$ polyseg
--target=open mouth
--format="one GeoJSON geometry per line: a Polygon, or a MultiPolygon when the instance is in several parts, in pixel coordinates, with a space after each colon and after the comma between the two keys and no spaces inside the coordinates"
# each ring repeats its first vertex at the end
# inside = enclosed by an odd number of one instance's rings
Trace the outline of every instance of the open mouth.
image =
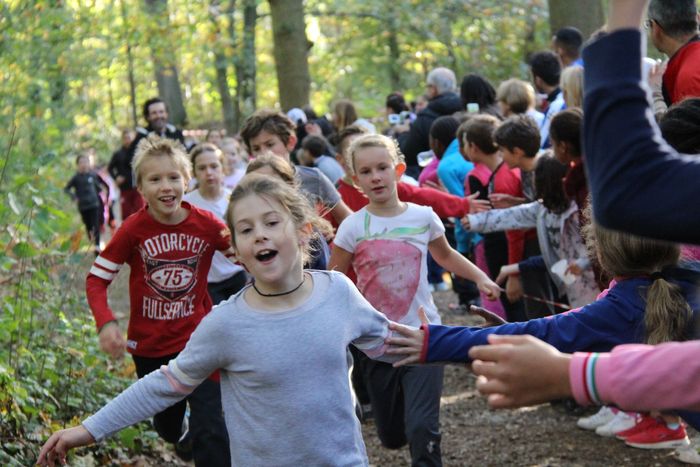
{"type": "Polygon", "coordinates": [[[265,262],[266,262],[274,258],[278,253],[276,250],[262,250],[255,255],[255,257],[258,261],[265,262]]]}
{"type": "Polygon", "coordinates": [[[167,196],[159,198],[160,201],[167,204],[168,203],[174,202],[176,198],[175,196],[167,196]]]}

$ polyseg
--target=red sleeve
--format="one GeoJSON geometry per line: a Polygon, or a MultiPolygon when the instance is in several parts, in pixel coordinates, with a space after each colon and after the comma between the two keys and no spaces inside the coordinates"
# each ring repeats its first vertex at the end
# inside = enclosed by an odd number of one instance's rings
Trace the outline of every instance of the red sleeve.
{"type": "Polygon", "coordinates": [[[95,260],[86,279],[86,294],[88,303],[95,319],[98,331],[107,323],[116,319],[108,304],[107,295],[108,287],[134,248],[129,240],[132,236],[126,232],[131,231],[130,227],[137,224],[125,222],[110,241],[105,249],[95,260]]]}
{"type": "Polygon", "coordinates": [[[435,212],[440,218],[455,217],[460,218],[466,215],[469,211],[469,202],[467,198],[463,198],[431,188],[414,186],[406,183],[398,183],[397,188],[398,196],[401,201],[411,202],[419,205],[432,207],[435,212]]]}

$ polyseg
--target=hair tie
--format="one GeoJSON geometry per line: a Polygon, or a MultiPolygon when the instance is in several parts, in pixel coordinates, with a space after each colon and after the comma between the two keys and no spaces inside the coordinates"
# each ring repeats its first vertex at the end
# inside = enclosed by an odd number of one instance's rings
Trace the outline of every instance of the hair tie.
{"type": "Polygon", "coordinates": [[[665,278],[662,272],[660,271],[656,271],[652,273],[651,272],[650,277],[652,281],[656,281],[658,279],[664,279],[665,281],[665,278]]]}

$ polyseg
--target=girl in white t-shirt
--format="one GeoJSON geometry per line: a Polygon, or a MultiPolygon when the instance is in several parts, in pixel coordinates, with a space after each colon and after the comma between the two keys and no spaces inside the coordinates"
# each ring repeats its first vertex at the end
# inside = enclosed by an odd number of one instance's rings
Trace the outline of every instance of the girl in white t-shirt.
{"type": "MultiPolygon", "coordinates": [[[[197,188],[184,195],[183,199],[191,204],[214,213],[219,218],[225,221],[225,214],[228,207],[231,191],[223,186],[223,155],[221,150],[211,143],[204,143],[194,147],[190,155],[197,188]]],[[[244,287],[247,281],[247,275],[242,267],[233,263],[219,252],[215,252],[207,278],[208,290],[213,306],[230,297],[244,287]]]]}
{"type": "MultiPolygon", "coordinates": [[[[427,251],[445,269],[475,282],[481,291],[494,298],[499,295],[500,288],[472,263],[450,247],[445,237],[443,225],[432,209],[400,201],[397,194],[397,182],[406,168],[402,155],[391,138],[379,135],[364,135],[355,140],[348,151],[348,164],[355,182],[369,198],[369,205],[344,219],[337,232],[329,267],[345,273],[351,263],[357,275],[359,289],[368,301],[391,320],[413,326],[421,326],[419,307],[423,308],[429,322],[439,323],[440,319],[430,293],[427,281],[427,251]]],[[[440,367],[416,367],[394,368],[388,364],[367,360],[359,363],[365,375],[380,440],[386,447],[396,449],[409,442],[413,465],[441,465],[439,412],[443,373],[440,367]]]]}

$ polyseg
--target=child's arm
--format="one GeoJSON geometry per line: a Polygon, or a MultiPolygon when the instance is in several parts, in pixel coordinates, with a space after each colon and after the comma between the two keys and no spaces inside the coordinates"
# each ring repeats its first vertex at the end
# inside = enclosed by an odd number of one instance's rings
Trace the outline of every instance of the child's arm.
{"type": "Polygon", "coordinates": [[[353,253],[347,251],[336,244],[334,244],[332,249],[330,258],[328,264],[328,270],[332,270],[340,272],[346,274],[352,262],[353,257],[353,253]]]}
{"type": "Polygon", "coordinates": [[[647,90],[643,83],[640,64],[643,39],[639,29],[648,2],[629,0],[610,1],[609,34],[591,43],[584,51],[586,89],[584,103],[583,145],[586,149],[586,165],[596,221],[605,227],[673,241],[699,243],[700,219],[700,203],[691,201],[699,196],[697,181],[700,174],[700,162],[696,156],[681,156],[663,141],[648,102],[647,90]],[[657,203],[660,197],[664,199],[664,203],[657,203]]]}
{"type": "Polygon", "coordinates": [[[100,441],[126,427],[148,418],[178,402],[188,395],[215,370],[229,366],[233,357],[230,353],[231,346],[226,344],[235,340],[231,333],[237,328],[230,320],[233,314],[228,310],[218,311],[214,310],[203,319],[192,334],[184,349],[174,360],[135,382],[96,413],[83,421],[82,426],[58,433],[50,438],[42,449],[46,459],[65,456],[65,452],[72,447],[84,445],[94,441],[100,441]],[[63,439],[63,444],[58,444],[63,439]]]}
{"type": "Polygon", "coordinates": [[[397,192],[400,200],[424,206],[430,206],[440,218],[456,217],[461,218],[469,212],[472,205],[479,209],[484,210],[488,208],[488,201],[476,199],[476,197],[471,197],[463,198],[431,188],[416,186],[401,182],[397,184],[397,192]]]}
{"type": "Polygon", "coordinates": [[[127,224],[118,230],[105,249],[95,260],[86,279],[86,295],[89,307],[95,319],[98,332],[101,349],[114,358],[120,358],[124,353],[126,346],[123,334],[108,303],[107,292],[109,286],[134,248],[127,224]]]}
{"type": "Polygon", "coordinates": [[[353,213],[341,199],[330,209],[330,213],[334,220],[339,224],[347,217],[353,213]]]}
{"type": "Polygon", "coordinates": [[[64,188],[64,192],[71,197],[72,200],[76,202],[77,198],[74,192],[75,186],[75,176],[73,176],[69,181],[64,188]]]}
{"type": "Polygon", "coordinates": [[[476,214],[470,214],[461,219],[463,228],[474,232],[485,233],[516,229],[531,228],[536,227],[537,215],[540,209],[544,209],[538,201],[521,205],[505,209],[496,209],[476,214]]]}
{"type": "Polygon", "coordinates": [[[700,349],[700,342],[668,343],[655,346],[635,344],[616,346],[611,353],[592,354],[588,353],[562,354],[552,347],[530,336],[499,336],[493,335],[488,338],[491,345],[472,347],[470,357],[474,359],[472,370],[483,377],[477,381],[477,387],[481,393],[488,396],[490,406],[496,408],[510,408],[532,405],[563,397],[574,397],[582,406],[594,403],[612,403],[628,410],[658,410],[677,409],[700,410],[700,392],[693,390],[700,378],[700,360],[696,358],[700,349]]]}
{"type": "Polygon", "coordinates": [[[429,243],[428,248],[430,253],[438,264],[448,271],[452,272],[461,277],[471,280],[476,283],[479,290],[486,294],[489,298],[494,299],[498,297],[500,293],[500,287],[494,282],[482,271],[471,262],[465,258],[448,244],[446,237],[442,235],[429,243]]]}
{"type": "Polygon", "coordinates": [[[493,193],[489,195],[489,199],[494,209],[505,209],[513,207],[527,202],[526,198],[505,193],[493,193]]]}
{"type": "Polygon", "coordinates": [[[395,347],[387,352],[410,357],[421,362],[469,362],[469,350],[476,345],[486,345],[489,334],[505,334],[509,335],[528,334],[539,338],[549,343],[561,351],[568,352],[584,350],[607,350],[617,345],[636,341],[640,339],[638,326],[635,326],[635,320],[639,321],[642,310],[634,310],[635,306],[611,290],[605,297],[580,309],[549,317],[485,328],[432,325],[425,325],[418,331],[421,335],[391,328],[403,336],[410,339],[410,343],[396,340],[392,337],[387,342],[395,347]],[[416,346],[419,338],[423,344],[418,351],[416,346]]]}

